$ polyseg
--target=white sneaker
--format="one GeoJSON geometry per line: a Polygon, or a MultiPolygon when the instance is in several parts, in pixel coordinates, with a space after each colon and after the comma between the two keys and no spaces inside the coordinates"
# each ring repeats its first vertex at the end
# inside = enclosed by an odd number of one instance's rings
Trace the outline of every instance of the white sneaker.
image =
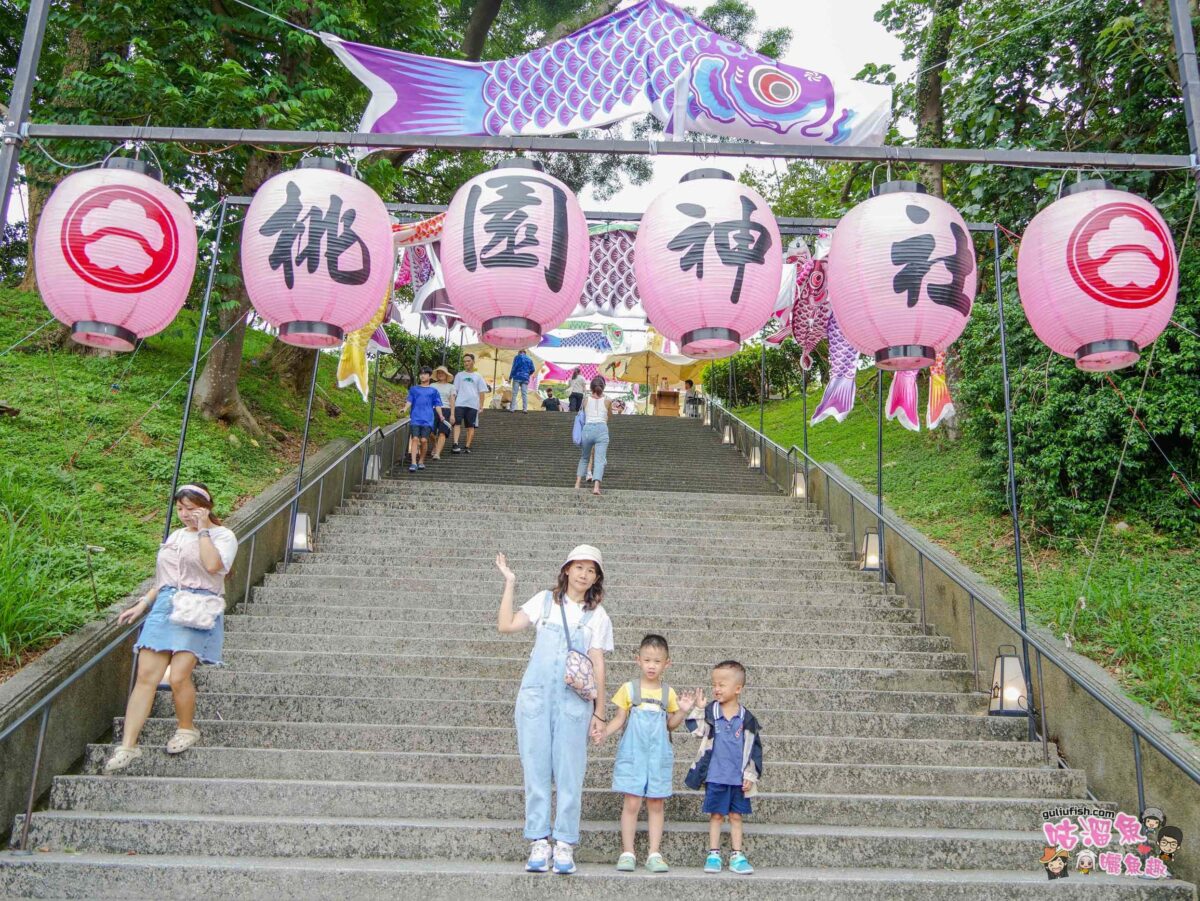
{"type": "Polygon", "coordinates": [[[532,842],[530,853],[526,866],[526,872],[544,873],[549,871],[551,851],[549,841],[545,839],[540,839],[532,842]]]}
{"type": "Polygon", "coordinates": [[[571,845],[560,841],[556,843],[554,851],[554,873],[567,875],[572,874],[576,871],[576,867],[573,857],[573,849],[571,845]]]}

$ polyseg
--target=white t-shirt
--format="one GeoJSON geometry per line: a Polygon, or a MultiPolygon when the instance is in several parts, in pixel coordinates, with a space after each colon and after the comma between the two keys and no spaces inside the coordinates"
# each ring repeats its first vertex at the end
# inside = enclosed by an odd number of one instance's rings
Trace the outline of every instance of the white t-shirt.
{"type": "Polygon", "coordinates": [[[585,423],[589,424],[596,423],[603,423],[607,421],[608,413],[604,397],[597,397],[590,395],[586,398],[584,407],[585,411],[585,423]]]}
{"type": "MultiPolygon", "coordinates": [[[[573,646],[577,649],[582,647],[586,650],[598,649],[604,652],[611,652],[614,648],[613,632],[611,620],[601,604],[595,608],[587,625],[582,628],[582,636],[578,635],[578,625],[585,613],[583,605],[567,600],[565,604],[567,624],[571,634],[573,646]]],[[[548,591],[540,591],[519,608],[540,631],[542,627],[542,616],[548,591]]],[[[561,628],[562,616],[557,605],[552,604],[550,612],[551,620],[561,628]]]]}
{"type": "Polygon", "coordinates": [[[456,396],[455,405],[479,410],[480,406],[480,395],[487,391],[488,386],[483,377],[476,372],[469,373],[464,370],[456,374],[453,381],[453,392],[456,396]]]}
{"type": "Polygon", "coordinates": [[[450,397],[453,390],[453,384],[450,382],[436,382],[432,385],[438,392],[442,402],[442,406],[449,407],[450,403],[450,397]]]}
{"type": "Polygon", "coordinates": [[[587,382],[582,376],[578,376],[570,380],[568,389],[570,393],[577,393],[582,394],[586,392],[587,388],[587,382]]]}

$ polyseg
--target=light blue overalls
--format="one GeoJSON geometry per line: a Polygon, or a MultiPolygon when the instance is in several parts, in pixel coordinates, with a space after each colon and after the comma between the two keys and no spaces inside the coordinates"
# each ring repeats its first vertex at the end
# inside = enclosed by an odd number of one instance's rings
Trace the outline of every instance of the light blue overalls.
{"type": "Polygon", "coordinates": [[[663,682],[661,699],[641,697],[640,678],[628,683],[631,708],[614,764],[613,791],[645,798],[666,798],[671,796],[674,758],[667,725],[667,704],[671,688],[663,682]],[[647,710],[640,708],[643,703],[657,706],[658,710],[647,710]]]}
{"type": "MultiPolygon", "coordinates": [[[[553,831],[553,839],[570,844],[578,844],[582,792],[585,770],[590,720],[594,709],[592,702],[583,699],[564,683],[568,647],[565,626],[565,608],[561,611],[563,622],[552,616],[555,606],[552,593],[547,591],[534,647],[517,696],[515,718],[520,758],[523,769],[526,804],[525,839],[532,841],[551,835],[550,810],[552,783],[557,788],[557,808],[553,831]]],[[[586,654],[577,637],[592,617],[592,611],[587,611],[577,627],[572,643],[576,650],[586,654]]]]}

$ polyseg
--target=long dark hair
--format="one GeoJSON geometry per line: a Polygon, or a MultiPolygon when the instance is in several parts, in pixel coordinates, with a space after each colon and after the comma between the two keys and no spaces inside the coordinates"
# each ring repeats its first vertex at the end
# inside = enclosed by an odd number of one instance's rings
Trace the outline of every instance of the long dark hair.
{"type": "MultiPolygon", "coordinates": [[[[603,583],[604,577],[602,568],[593,561],[584,561],[591,562],[596,567],[597,579],[584,595],[583,606],[586,611],[591,611],[602,603],[604,590],[603,583]]],[[[563,604],[568,584],[568,577],[567,572],[571,564],[577,561],[568,561],[560,570],[555,588],[553,590],[553,596],[555,603],[563,604]]]]}
{"type": "Polygon", "coordinates": [[[192,482],[177,491],[174,497],[175,503],[185,499],[195,506],[206,508],[209,512],[209,518],[214,525],[222,525],[221,520],[213,513],[213,502],[211,498],[212,493],[208,486],[200,482],[192,482]],[[204,494],[191,489],[188,485],[202,489],[204,494]]]}

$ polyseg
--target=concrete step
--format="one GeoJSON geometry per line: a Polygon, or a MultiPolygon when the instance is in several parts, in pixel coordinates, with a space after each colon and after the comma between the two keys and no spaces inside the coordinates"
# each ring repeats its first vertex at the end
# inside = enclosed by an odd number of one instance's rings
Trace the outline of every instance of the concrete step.
{"type": "MultiPolygon", "coordinates": [[[[146,741],[143,756],[125,771],[129,775],[221,778],[394,781],[399,777],[412,782],[469,785],[505,785],[517,779],[522,771],[517,754],[407,753],[393,751],[307,750],[288,748],[225,748],[200,744],[179,757],[167,755],[162,746],[146,741]]],[[[1002,798],[1085,797],[1085,784],[1083,771],[1034,767],[931,766],[836,763],[793,763],[772,761],[762,788],[780,792],[811,792],[827,794],[881,794],[992,797],[1002,798]]],[[[589,756],[585,786],[610,791],[615,745],[609,744],[589,756]]],[[[90,745],[83,771],[96,776],[113,745],[90,745]]],[[[680,785],[691,763],[681,752],[675,759],[674,785],[680,785]]]]}
{"type": "MultiPolygon", "coordinates": [[[[445,723],[447,706],[455,709],[457,725],[511,728],[514,716],[511,696],[501,701],[444,696],[396,699],[368,696],[303,695],[223,693],[205,691],[197,697],[196,715],[204,720],[390,724],[437,726],[445,723]]],[[[1025,742],[1027,735],[1025,719],[968,714],[895,713],[884,710],[773,708],[754,706],[756,716],[775,735],[862,736],[876,738],[980,740],[1025,742]]],[[[155,717],[172,717],[175,709],[171,693],[163,691],[157,694],[152,711],[155,717]]]]}
{"type": "MultiPolygon", "coordinates": [[[[410,676],[345,674],[314,674],[233,670],[227,667],[201,667],[193,676],[200,691],[199,702],[209,693],[230,694],[260,694],[281,697],[305,696],[374,697],[381,701],[452,697],[462,701],[481,701],[497,704],[505,717],[511,717],[518,681],[464,677],[460,675],[432,676],[423,674],[410,676]]],[[[745,689],[743,697],[750,708],[845,712],[981,716],[986,710],[986,696],[959,692],[936,692],[892,690],[771,688],[755,683],[745,689]]]]}
{"type": "MultiPolygon", "coordinates": [[[[284,780],[215,779],[83,776],[56,777],[49,804],[55,810],[225,815],[253,811],[259,816],[412,817],[515,820],[523,816],[524,794],[521,785],[437,785],[391,782],[333,782],[284,780]]],[[[755,821],[792,824],[821,823],[832,825],[905,828],[1038,830],[1043,822],[1040,811],[1062,804],[1079,803],[1071,799],[1025,799],[867,795],[858,796],[763,792],[754,799],[755,821]]],[[[620,819],[622,796],[607,789],[589,789],[583,794],[583,817],[599,821],[620,819]]],[[[708,822],[702,811],[703,793],[681,790],[666,802],[666,822],[708,822]]],[[[1097,805],[1101,809],[1116,813],[1116,805],[1097,805]]]]}
{"type": "MultiPolygon", "coordinates": [[[[847,596],[834,594],[814,597],[808,601],[796,598],[791,605],[754,605],[753,616],[730,614],[726,609],[715,615],[697,609],[694,603],[682,600],[663,602],[671,604],[661,613],[623,611],[609,601],[605,607],[614,623],[648,631],[661,630],[665,621],[679,627],[735,631],[749,626],[786,631],[802,623],[823,630],[837,623],[863,623],[889,634],[896,625],[919,626],[920,611],[890,603],[884,607],[847,603],[847,596]]],[[[398,599],[397,594],[366,591],[343,595],[320,589],[288,588],[254,588],[252,592],[252,602],[237,608],[254,616],[279,616],[328,619],[331,607],[336,607],[336,619],[390,621],[410,609],[415,616],[428,616],[430,607],[429,600],[398,599]]],[[[455,596],[437,598],[437,609],[453,610],[456,622],[489,624],[496,622],[498,595],[481,595],[476,598],[455,596]]]]}
{"type": "MultiPolygon", "coordinates": [[[[233,633],[226,637],[225,650],[266,650],[358,654],[421,655],[458,657],[501,657],[530,648],[529,635],[501,636],[492,631],[490,635],[458,638],[337,636],[314,634],[233,633]]],[[[967,655],[954,652],[884,650],[861,650],[871,642],[843,648],[836,645],[851,642],[811,643],[803,639],[788,647],[763,647],[753,644],[738,646],[738,660],[749,668],[779,665],[836,665],[874,667],[891,666],[913,669],[922,668],[960,670],[968,666],[967,655]]],[[[682,662],[723,659],[730,651],[729,645],[680,646],[672,647],[672,659],[682,662]]],[[[616,645],[615,655],[636,652],[640,636],[629,635],[625,641],[616,645]]],[[[772,640],[765,633],[761,640],[772,640]]]]}
{"type": "MultiPolygon", "coordinates": [[[[690,586],[700,582],[734,585],[774,587],[816,582],[821,585],[829,580],[863,582],[865,577],[845,561],[830,555],[822,559],[815,554],[810,559],[790,565],[777,565],[762,567],[732,563],[726,567],[717,562],[683,565],[648,559],[605,560],[605,585],[627,587],[636,584],[690,586]]],[[[475,558],[450,561],[443,558],[415,557],[388,563],[339,560],[320,552],[296,557],[286,570],[288,574],[307,575],[342,575],[377,578],[417,578],[444,577],[451,567],[462,580],[498,580],[494,557],[486,562],[475,558]]],[[[518,562],[513,571],[530,579],[535,572],[548,580],[556,575],[562,564],[562,557],[554,561],[518,562]]]]}
{"type": "MultiPolygon", "coordinates": [[[[572,488],[557,488],[538,486],[524,486],[510,483],[494,486],[467,484],[447,492],[443,486],[415,479],[404,479],[399,481],[385,480],[360,489],[351,489],[346,496],[347,500],[391,500],[433,499],[450,504],[449,509],[458,509],[453,505],[466,504],[510,503],[514,498],[541,506],[553,506],[564,500],[589,503],[572,488]]],[[[792,510],[798,508],[817,514],[819,510],[801,500],[779,495],[747,495],[731,492],[714,497],[712,492],[698,492],[690,496],[686,493],[624,490],[617,500],[639,510],[655,508],[697,510],[708,509],[716,502],[732,510],[792,510]]]]}
{"type": "MultiPolygon", "coordinates": [[[[555,534],[559,528],[564,530],[585,525],[597,534],[608,534],[609,529],[629,529],[633,518],[648,525],[674,528],[677,542],[684,536],[727,530],[734,525],[746,526],[751,532],[766,533],[773,527],[801,529],[823,527],[819,515],[805,513],[802,507],[792,511],[750,513],[724,510],[718,503],[706,511],[693,514],[678,514],[665,509],[660,515],[630,507],[608,510],[605,495],[597,498],[589,493],[587,504],[539,510],[531,507],[516,507],[517,499],[510,499],[507,505],[446,515],[450,523],[469,522],[481,529],[494,528],[515,531],[514,526],[540,526],[544,533],[555,534]]],[[[391,509],[384,507],[347,505],[339,508],[334,515],[339,522],[372,519],[391,522],[409,518],[415,513],[427,516],[431,512],[431,504],[416,510],[404,508],[391,509]]]]}
{"type": "MultiPolygon", "coordinates": [[[[778,495],[778,488],[756,474],[741,475],[715,471],[692,472],[683,478],[671,467],[651,472],[647,461],[623,460],[606,467],[604,482],[605,496],[617,496],[623,488],[664,492],[697,493],[707,486],[715,493],[725,493],[734,489],[746,494],[778,495]]],[[[448,485],[475,483],[491,485],[519,479],[521,484],[566,488],[574,486],[575,460],[538,470],[526,469],[514,474],[512,460],[498,458],[492,461],[481,458],[475,465],[456,470],[443,467],[438,463],[425,471],[409,474],[403,466],[397,466],[394,478],[448,485]]]]}
{"type": "MultiPolygon", "coordinates": [[[[607,543],[603,551],[607,567],[639,570],[653,566],[674,570],[684,568],[693,571],[719,569],[719,560],[709,548],[650,548],[643,542],[616,547],[607,543]]],[[[843,568],[856,567],[850,551],[832,544],[799,550],[792,547],[782,548],[776,553],[743,554],[731,562],[735,569],[765,572],[786,577],[792,570],[811,564],[827,565],[834,563],[843,568]]],[[[564,549],[536,547],[505,551],[510,566],[555,571],[561,566],[566,553],[564,549]]],[[[419,542],[405,539],[404,558],[399,565],[408,570],[423,567],[446,568],[447,561],[438,557],[445,555],[445,546],[434,540],[419,542]]],[[[322,543],[319,552],[300,559],[339,565],[381,566],[380,555],[342,545],[331,547],[322,543]]],[[[472,549],[455,554],[455,562],[473,566],[494,565],[495,552],[488,553],[472,549]]]]}
{"type": "MultiPolygon", "coordinates": [[[[765,635],[774,636],[779,642],[788,643],[804,638],[808,641],[836,640],[862,637],[867,630],[871,630],[870,641],[905,642],[905,649],[947,650],[950,646],[949,639],[929,634],[930,628],[916,623],[882,623],[854,620],[840,621],[796,622],[792,629],[756,630],[731,629],[718,631],[710,628],[672,628],[669,640],[690,645],[737,646],[758,640],[765,635]]],[[[318,627],[324,635],[405,636],[440,636],[445,634],[447,624],[443,618],[435,621],[396,618],[384,619],[347,619],[340,615],[333,618],[320,615],[323,608],[316,607],[291,615],[278,612],[269,615],[247,614],[228,614],[225,620],[225,635],[236,633],[304,633],[318,627]]],[[[618,641],[638,640],[648,632],[660,629],[662,620],[656,618],[617,613],[610,615],[618,641]]],[[[461,612],[455,619],[463,630],[494,630],[496,614],[481,610],[461,612]]],[[[247,610],[261,609],[247,605],[247,610]]]]}
{"type": "MultiPolygon", "coordinates": [[[[758,601],[773,601],[785,606],[798,595],[859,595],[884,600],[884,594],[879,583],[866,577],[856,578],[848,572],[843,576],[807,576],[801,572],[790,584],[778,579],[744,579],[716,584],[711,580],[667,576],[628,578],[605,576],[606,594],[622,593],[648,601],[665,592],[674,597],[686,596],[692,608],[710,606],[717,608],[712,612],[724,612],[728,599],[753,597],[758,601]]],[[[476,577],[464,576],[455,568],[453,573],[447,572],[426,578],[398,576],[364,576],[345,574],[320,574],[310,570],[268,574],[264,580],[265,587],[306,587],[340,591],[346,597],[359,590],[381,590],[421,592],[427,597],[445,590],[449,578],[465,584],[492,587],[497,599],[503,583],[497,572],[485,580],[482,570],[476,577]]],[[[534,591],[541,590],[535,581],[532,585],[534,591]]]]}
{"type": "MultiPolygon", "coordinates": [[[[416,752],[437,756],[447,748],[470,748],[475,754],[517,754],[516,728],[418,725],[380,725],[356,723],[316,723],[196,719],[196,724],[208,744],[223,747],[416,752]]],[[[856,736],[783,735],[770,732],[771,763],[839,763],[869,765],[1008,767],[1042,767],[1043,756],[1040,744],[1010,741],[874,738],[856,736]]],[[[174,719],[149,718],[141,738],[147,744],[165,744],[178,726],[174,719]]],[[[676,740],[679,755],[693,756],[694,750],[683,733],[676,740]]],[[[123,717],[114,721],[114,741],[123,735],[123,717]]],[[[615,752],[616,738],[609,741],[609,753],[615,752]]],[[[1055,759],[1056,747],[1050,746],[1051,761],[1055,759]]]]}
{"type": "MultiPolygon", "coordinates": [[[[258,671],[319,674],[402,675],[476,676],[519,681],[528,660],[514,644],[517,657],[451,657],[443,656],[328,653],[258,650],[229,650],[224,655],[225,663],[232,668],[258,671]]],[[[936,691],[967,691],[975,684],[972,675],[964,670],[924,668],[898,668],[885,663],[882,667],[844,666],[844,654],[830,651],[828,664],[812,663],[806,666],[751,666],[748,678],[752,684],[778,688],[809,688],[826,687],[936,691]]],[[[698,662],[679,660],[672,664],[672,677],[678,685],[704,685],[711,677],[713,659],[698,662]]],[[[608,666],[608,681],[613,685],[635,677],[636,668],[633,662],[615,661],[608,666]]]]}
{"type": "MultiPolygon", "coordinates": [[[[215,897],[289,899],[338,898],[387,899],[418,897],[426,901],[460,901],[464,898],[542,899],[568,891],[554,876],[532,877],[513,864],[428,860],[352,860],[162,855],[113,856],[72,853],[44,853],[31,858],[0,854],[0,891],[10,897],[51,898],[144,898],[211,899],[215,897]]],[[[1048,883],[1044,876],[1027,866],[1019,870],[948,871],[877,868],[797,869],[785,868],[761,869],[749,880],[728,873],[705,875],[694,849],[689,849],[666,875],[616,873],[610,864],[580,864],[568,887],[572,900],[599,901],[632,896],[644,901],[670,901],[712,892],[715,885],[727,901],[758,899],[804,901],[854,898],[863,901],[1022,901],[1050,896],[1065,901],[1195,901],[1192,886],[1177,882],[1151,882],[1103,875],[1048,883]]]]}
{"type": "MultiPolygon", "coordinates": [[[[35,813],[30,832],[33,845],[59,851],[70,848],[91,852],[120,853],[249,856],[410,859],[428,857],[432,847],[461,861],[523,862],[528,852],[520,821],[404,818],[267,817],[244,815],[141,814],[63,811],[35,813]]],[[[1045,838],[1039,833],[1004,830],[937,830],[756,823],[745,831],[746,854],[761,868],[789,866],[798,860],[855,860],[875,866],[938,869],[970,869],[985,866],[1016,870],[1037,860],[1045,838]]],[[[575,852],[581,862],[611,863],[620,851],[620,834],[615,821],[585,821],[580,825],[584,838],[575,852]]],[[[668,859],[696,858],[707,839],[707,824],[675,822],[663,837],[662,851],[668,859]]],[[[644,830],[636,843],[645,855],[644,830]]]]}

